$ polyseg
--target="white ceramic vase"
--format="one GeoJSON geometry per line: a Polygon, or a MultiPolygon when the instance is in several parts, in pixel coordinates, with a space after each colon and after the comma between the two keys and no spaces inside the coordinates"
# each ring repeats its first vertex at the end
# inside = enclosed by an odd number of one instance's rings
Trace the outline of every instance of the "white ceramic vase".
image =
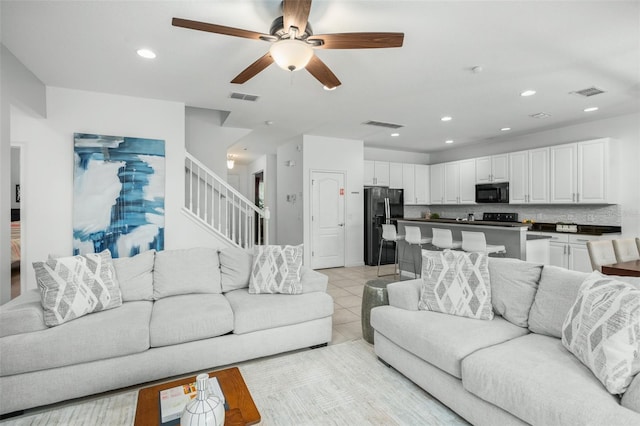
{"type": "Polygon", "coordinates": [[[223,402],[218,397],[208,393],[207,388],[209,377],[207,374],[201,374],[196,377],[196,397],[187,404],[182,414],[180,422],[181,426],[223,426],[225,418],[225,411],[223,402]]]}

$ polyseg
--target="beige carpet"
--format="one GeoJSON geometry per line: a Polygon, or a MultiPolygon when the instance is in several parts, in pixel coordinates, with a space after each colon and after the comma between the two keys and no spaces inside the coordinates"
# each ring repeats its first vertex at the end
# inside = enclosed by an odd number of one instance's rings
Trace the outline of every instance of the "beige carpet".
{"type": "MultiPolygon", "coordinates": [[[[463,425],[467,423],[393,369],[386,367],[377,360],[371,345],[361,340],[356,340],[323,348],[239,364],[240,368],[262,417],[261,425],[463,425]]],[[[4,425],[76,425],[98,424],[107,425],[132,425],[135,412],[137,391],[127,391],[80,402],[67,404],[50,410],[26,415],[0,423],[4,425]]]]}

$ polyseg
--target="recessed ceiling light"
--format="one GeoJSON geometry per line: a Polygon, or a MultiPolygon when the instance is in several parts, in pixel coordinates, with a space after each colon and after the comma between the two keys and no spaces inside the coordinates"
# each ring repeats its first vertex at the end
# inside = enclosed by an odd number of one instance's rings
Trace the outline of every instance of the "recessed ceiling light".
{"type": "Polygon", "coordinates": [[[336,86],[333,87],[323,86],[324,90],[328,91],[332,91],[336,89],[338,87],[336,86]]]}
{"type": "Polygon", "coordinates": [[[401,135],[398,133],[391,133],[390,137],[391,136],[394,137],[398,137],[401,135]]]}
{"type": "Polygon", "coordinates": [[[451,144],[455,141],[451,140],[446,140],[445,143],[447,144],[451,144]]]}
{"type": "Polygon", "coordinates": [[[531,96],[537,93],[536,92],[535,90],[529,90],[531,89],[527,90],[526,90],[520,93],[520,96],[526,97],[531,96]]]}
{"type": "Polygon", "coordinates": [[[584,112],[593,112],[598,110],[600,108],[596,107],[589,107],[584,109],[584,112]]]}
{"type": "Polygon", "coordinates": [[[504,131],[508,131],[512,129],[509,127],[504,127],[499,130],[504,131]]]}
{"type": "Polygon", "coordinates": [[[450,116],[443,116],[441,119],[441,121],[445,122],[447,121],[451,121],[452,119],[452,117],[450,116]]]}
{"type": "Polygon", "coordinates": [[[144,48],[137,50],[137,54],[142,57],[148,59],[152,59],[156,58],[156,54],[152,51],[149,49],[144,48]]]}

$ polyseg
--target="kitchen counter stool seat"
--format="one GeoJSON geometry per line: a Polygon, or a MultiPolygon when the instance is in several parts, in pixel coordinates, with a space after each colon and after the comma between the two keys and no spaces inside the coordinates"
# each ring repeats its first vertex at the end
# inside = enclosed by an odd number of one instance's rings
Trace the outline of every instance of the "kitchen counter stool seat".
{"type": "MultiPolygon", "coordinates": [[[[422,237],[420,228],[416,226],[406,226],[405,229],[406,235],[405,240],[410,249],[412,245],[418,245],[420,248],[420,258],[422,251],[422,245],[427,244],[432,242],[432,238],[422,237]]],[[[416,278],[419,276],[415,256],[412,255],[414,265],[414,275],[416,278]]]]}
{"type": "Polygon", "coordinates": [[[503,245],[499,245],[487,244],[484,232],[465,231],[461,231],[462,237],[462,249],[467,252],[480,252],[488,254],[499,253],[506,253],[506,247],[503,245]]]}
{"type": "Polygon", "coordinates": [[[432,228],[433,237],[431,243],[434,246],[440,249],[458,249],[462,247],[462,241],[453,241],[452,233],[450,229],[432,228]]]}

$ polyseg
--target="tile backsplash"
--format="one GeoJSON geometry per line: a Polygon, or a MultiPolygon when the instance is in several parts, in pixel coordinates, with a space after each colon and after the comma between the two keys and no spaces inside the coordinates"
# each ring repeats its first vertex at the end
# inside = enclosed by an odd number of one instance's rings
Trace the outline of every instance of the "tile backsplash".
{"type": "Polygon", "coordinates": [[[473,213],[477,219],[481,219],[484,212],[517,212],[520,220],[531,219],[537,222],[568,222],[581,224],[621,226],[621,205],[522,205],[500,204],[480,204],[463,206],[457,205],[409,206],[404,207],[404,216],[408,218],[424,217],[427,212],[438,213],[443,218],[466,218],[469,213],[473,213]]]}

